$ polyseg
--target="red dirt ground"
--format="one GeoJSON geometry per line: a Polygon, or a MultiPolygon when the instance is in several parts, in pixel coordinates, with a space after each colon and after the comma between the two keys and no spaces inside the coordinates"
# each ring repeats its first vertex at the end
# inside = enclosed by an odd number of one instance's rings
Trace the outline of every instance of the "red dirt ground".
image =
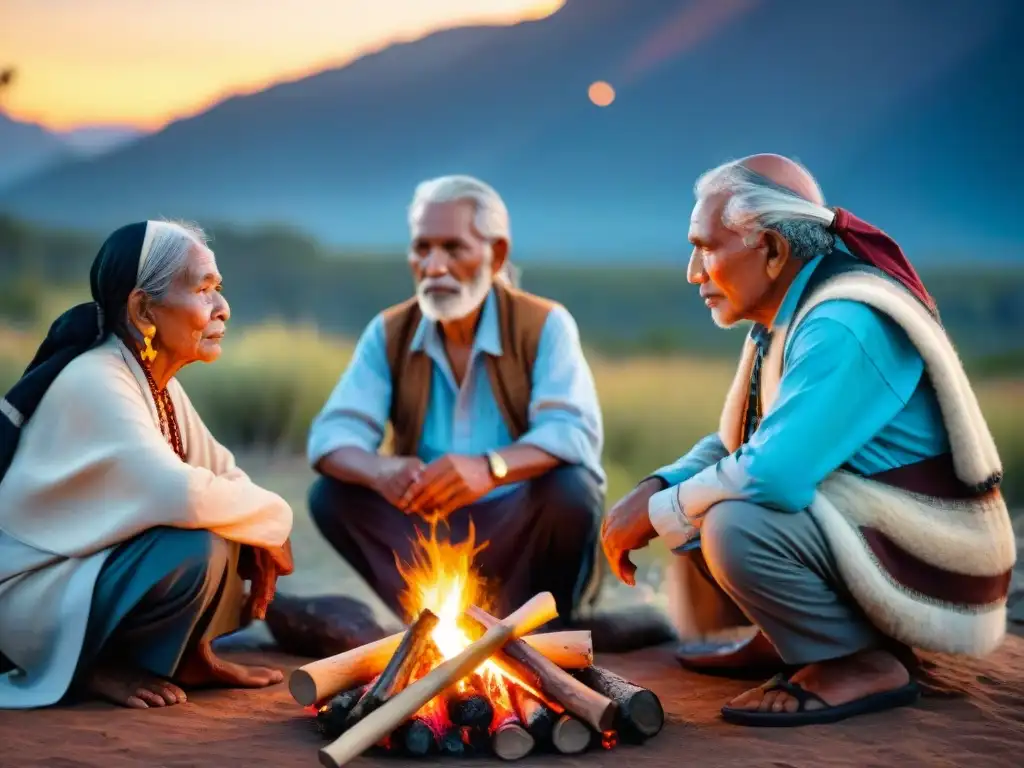
{"type": "MultiPolygon", "coordinates": [[[[520,760],[520,765],[659,768],[686,766],[771,766],[778,768],[849,766],[1020,766],[1024,760],[1024,639],[1010,636],[1000,651],[983,661],[931,657],[925,696],[916,706],[834,725],[797,729],[749,729],[727,725],[718,718],[718,707],[747,684],[687,673],[678,667],[667,650],[658,649],[601,658],[598,662],[658,693],[668,714],[665,729],[645,745],[568,757],[541,755],[520,760]]],[[[0,712],[0,767],[25,768],[163,766],[167,768],[284,767],[318,766],[317,750],[323,743],[313,729],[310,716],[294,703],[283,684],[264,692],[194,692],[187,704],[162,710],[130,711],[99,704],[31,712],[0,712]]],[[[353,766],[400,768],[414,764],[393,758],[360,758],[353,766]]],[[[262,655],[262,659],[291,669],[300,661],[289,657],[262,655]]],[[[447,762],[480,765],[482,760],[447,762]]]]}

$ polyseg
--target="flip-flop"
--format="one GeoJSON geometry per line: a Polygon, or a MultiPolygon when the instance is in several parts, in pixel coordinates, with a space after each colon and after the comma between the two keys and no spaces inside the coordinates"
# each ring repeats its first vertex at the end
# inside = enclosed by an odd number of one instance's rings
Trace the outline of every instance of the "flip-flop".
{"type": "Polygon", "coordinates": [[[721,711],[724,720],[732,724],[759,727],[793,727],[807,725],[834,723],[855,716],[883,711],[915,703],[921,691],[914,680],[897,689],[873,694],[841,705],[830,705],[819,696],[786,679],[783,675],[778,675],[760,687],[766,692],[780,690],[796,699],[798,703],[797,712],[762,712],[724,706],[721,711]],[[817,701],[822,708],[807,710],[807,703],[817,701]]]}

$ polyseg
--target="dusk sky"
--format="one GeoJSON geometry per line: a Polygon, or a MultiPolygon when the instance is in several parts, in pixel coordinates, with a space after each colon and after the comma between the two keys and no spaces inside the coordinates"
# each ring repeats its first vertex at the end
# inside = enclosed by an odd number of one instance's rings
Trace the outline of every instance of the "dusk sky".
{"type": "Polygon", "coordinates": [[[16,66],[18,77],[4,99],[3,108],[16,119],[36,121],[58,130],[89,124],[130,124],[150,129],[195,112],[232,93],[256,91],[280,79],[292,79],[344,63],[361,54],[398,40],[413,39],[438,28],[473,23],[508,23],[547,16],[563,5],[565,0],[266,0],[3,0],[0,4],[0,66],[16,66]]]}

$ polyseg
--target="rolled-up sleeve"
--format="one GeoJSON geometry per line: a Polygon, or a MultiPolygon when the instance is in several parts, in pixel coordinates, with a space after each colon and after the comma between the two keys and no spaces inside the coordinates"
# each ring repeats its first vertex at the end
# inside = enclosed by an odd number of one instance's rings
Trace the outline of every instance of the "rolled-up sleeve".
{"type": "Polygon", "coordinates": [[[686,544],[695,534],[695,528],[683,513],[679,503],[675,487],[691,479],[701,472],[729,455],[718,433],[713,433],[700,440],[690,451],[675,462],[656,471],[648,477],[657,477],[666,483],[666,489],[658,493],[650,500],[648,510],[651,523],[666,546],[673,550],[686,544]]]}
{"type": "Polygon", "coordinates": [[[669,487],[675,486],[691,478],[701,471],[721,460],[730,454],[717,433],[712,433],[696,443],[690,451],[673,463],[662,467],[649,475],[646,479],[656,477],[660,479],[669,487]]]}
{"type": "Polygon", "coordinates": [[[307,455],[310,465],[315,467],[320,460],[342,447],[357,447],[372,452],[378,450],[382,442],[389,414],[392,386],[389,367],[386,358],[383,316],[378,315],[366,328],[358,341],[349,364],[321,410],[312,423],[308,438],[307,455]]]}
{"type": "Polygon", "coordinates": [[[585,466],[604,478],[599,465],[603,444],[603,424],[594,378],[584,355],[576,322],[564,307],[556,306],[549,312],[539,343],[533,370],[532,391],[529,413],[530,427],[518,442],[533,445],[567,463],[585,466]]]}
{"type": "Polygon", "coordinates": [[[882,368],[901,366],[909,369],[914,382],[924,367],[916,354],[893,355],[889,352],[901,342],[879,317],[868,328],[870,355],[854,331],[829,317],[809,317],[797,330],[775,404],[763,419],[748,444],[680,484],[653,495],[648,506],[651,522],[672,549],[694,536],[706,511],[720,501],[738,499],[785,512],[797,512],[810,505],[819,482],[846,462],[901,411],[914,388],[897,393],[890,384],[889,370],[880,370],[879,361],[892,361],[882,368]]]}

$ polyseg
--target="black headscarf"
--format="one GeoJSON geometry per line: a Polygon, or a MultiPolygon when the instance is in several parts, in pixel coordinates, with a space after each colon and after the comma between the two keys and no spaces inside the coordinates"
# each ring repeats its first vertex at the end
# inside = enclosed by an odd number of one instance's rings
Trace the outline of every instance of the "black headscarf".
{"type": "Polygon", "coordinates": [[[71,308],[54,321],[41,345],[20,379],[0,403],[0,481],[13,460],[23,423],[31,418],[47,390],[59,374],[73,359],[107,339],[123,318],[129,297],[137,282],[139,264],[146,237],[147,222],[137,222],[119,228],[105,240],[93,262],[90,274],[92,301],[71,308]]]}

